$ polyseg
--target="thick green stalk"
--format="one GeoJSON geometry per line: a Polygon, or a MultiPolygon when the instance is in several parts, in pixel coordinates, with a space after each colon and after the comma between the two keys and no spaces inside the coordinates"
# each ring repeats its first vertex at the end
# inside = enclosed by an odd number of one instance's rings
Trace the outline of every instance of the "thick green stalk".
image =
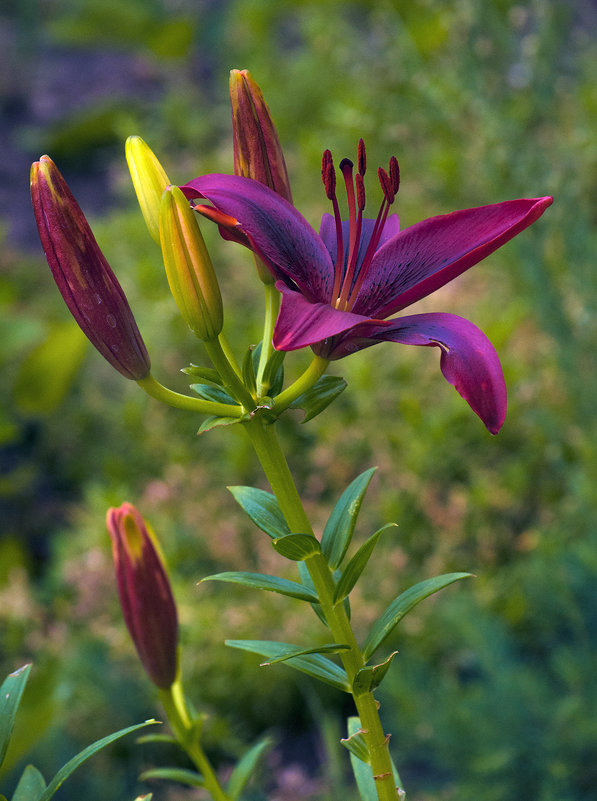
{"type": "MultiPolygon", "coordinates": [[[[274,425],[265,425],[260,421],[256,419],[244,425],[267,478],[290,528],[293,533],[313,533],[285,457],[281,449],[274,425]]],[[[334,583],[332,572],[323,555],[319,554],[305,561],[318,596],[322,610],[335,642],[349,644],[350,650],[341,652],[340,656],[351,685],[358,671],[366,664],[358,645],[343,604],[333,605],[334,583]]],[[[395,801],[398,797],[393,775],[388,745],[389,738],[384,733],[379,716],[377,702],[370,692],[357,696],[353,696],[365,735],[371,759],[371,766],[377,789],[379,801],[395,801]]]]}
{"type": "Polygon", "coordinates": [[[185,410],[204,414],[228,417],[242,417],[243,411],[241,407],[228,404],[213,402],[175,392],[165,387],[150,374],[145,378],[137,381],[138,385],[150,396],[171,406],[185,410]]]}
{"type": "Polygon", "coordinates": [[[168,721],[177,740],[188,755],[202,776],[205,788],[211,795],[214,801],[230,801],[229,797],[223,789],[211,764],[200,744],[198,732],[192,721],[188,711],[181,683],[179,679],[168,689],[159,691],[160,699],[167,715],[168,721]]]}

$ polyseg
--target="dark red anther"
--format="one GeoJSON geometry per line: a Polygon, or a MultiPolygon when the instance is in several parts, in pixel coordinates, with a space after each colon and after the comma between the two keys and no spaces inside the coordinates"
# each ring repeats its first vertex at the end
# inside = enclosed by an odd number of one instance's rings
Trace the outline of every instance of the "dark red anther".
{"type": "Polygon", "coordinates": [[[366,171],[366,154],[365,145],[363,139],[361,138],[358,144],[358,173],[362,176],[364,176],[366,171]]]}
{"type": "Polygon", "coordinates": [[[389,164],[389,175],[394,193],[395,195],[398,191],[400,183],[400,171],[398,162],[395,156],[391,156],[389,164]]]}
{"type": "Polygon", "coordinates": [[[363,180],[362,173],[359,172],[355,178],[357,209],[361,212],[364,210],[366,201],[364,184],[363,180]]]}
{"type": "Polygon", "coordinates": [[[393,186],[387,172],[380,166],[378,169],[378,175],[379,179],[385,198],[389,204],[393,204],[394,196],[393,186]]]}
{"type": "Polygon", "coordinates": [[[336,182],[336,178],[332,155],[329,149],[326,149],[323,154],[322,159],[322,178],[325,189],[326,195],[329,200],[333,199],[335,195],[336,182]]]}

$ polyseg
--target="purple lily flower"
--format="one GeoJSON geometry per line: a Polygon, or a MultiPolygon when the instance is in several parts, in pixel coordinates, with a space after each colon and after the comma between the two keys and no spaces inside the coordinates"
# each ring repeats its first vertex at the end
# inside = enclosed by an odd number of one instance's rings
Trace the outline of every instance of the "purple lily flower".
{"type": "Polygon", "coordinates": [[[340,165],[348,199],[349,220],[342,222],[336,195],[336,175],[330,151],[324,152],[322,174],[327,197],[332,201],[334,215],[324,214],[319,235],[289,202],[255,180],[220,174],[203,175],[180,188],[189,199],[205,198],[211,205],[195,205],[196,210],[219,224],[222,237],[241,243],[257,254],[272,271],[283,298],[273,337],[274,347],[284,351],[310,346],[321,357],[334,360],[383,341],[440,348],[442,372],[494,435],[500,430],[506,414],[506,388],[499,359],[491,343],[475,325],[451,313],[429,313],[386,319],[445,285],[535,222],[552,202],[552,197],[514,200],[434,217],[399,231],[398,215],[388,215],[400,184],[398,161],[392,156],[388,170],[377,170],[384,197],[376,219],[364,218],[366,154],[362,139],[359,143],[357,175],[353,175],[353,163],[345,158],[340,165]]]}

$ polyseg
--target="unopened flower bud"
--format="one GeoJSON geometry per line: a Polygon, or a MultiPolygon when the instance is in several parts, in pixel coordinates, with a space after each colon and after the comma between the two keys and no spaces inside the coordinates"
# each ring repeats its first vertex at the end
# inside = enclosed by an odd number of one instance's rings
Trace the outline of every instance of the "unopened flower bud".
{"type": "Polygon", "coordinates": [[[178,627],[176,606],[155,535],[138,510],[131,503],[124,503],[121,507],[109,509],[107,515],[107,528],[111,537],[118,592],[125,622],[142,663],[151,680],[161,689],[168,689],[177,678],[178,662],[177,652],[178,640],[178,627]]]}
{"type": "Polygon", "coordinates": [[[143,379],[150,373],[150,359],[123,290],[102,253],[85,217],[56,166],[48,156],[43,156],[31,167],[31,193],[34,212],[43,249],[55,281],[68,307],[82,331],[106,360],[125,377],[135,380],[143,379]]]}
{"type": "Polygon", "coordinates": [[[272,120],[270,112],[259,87],[252,77],[248,70],[232,70],[230,74],[230,92],[232,111],[234,158],[234,170],[236,175],[252,178],[259,181],[275,191],[291,203],[292,198],[286,165],[276,129],[272,120]]]}
{"type": "Polygon", "coordinates": [[[164,191],[161,202],[159,220],[162,251],[168,280],[172,294],[185,321],[198,337],[203,340],[213,340],[221,332],[223,324],[223,311],[221,295],[214,269],[197,221],[197,215],[192,211],[186,198],[178,187],[171,186],[164,191]]]}
{"type": "Polygon", "coordinates": [[[159,212],[161,197],[164,189],[171,184],[165,171],[155,155],[146,143],[138,136],[131,136],[126,140],[125,153],[130,173],[139,204],[149,231],[153,239],[160,245],[159,224],[159,212]]]}

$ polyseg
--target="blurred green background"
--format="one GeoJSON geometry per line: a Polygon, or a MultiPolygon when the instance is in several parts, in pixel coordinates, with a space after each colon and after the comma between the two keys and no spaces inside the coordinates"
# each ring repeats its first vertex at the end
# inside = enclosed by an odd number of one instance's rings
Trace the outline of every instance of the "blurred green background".
{"type": "MultiPolygon", "coordinates": [[[[503,431],[494,439],[439,373],[437,352],[385,344],[332,365],[350,386],[335,404],[307,426],[289,414],[280,432],[310,513],[320,527],[341,490],[362,469],[379,464],[356,531],[359,542],[390,519],[400,526],[387,535],[354,603],[356,629],[362,633],[402,588],[438,572],[469,570],[478,576],[428,601],[407,619],[388,645],[400,652],[379,696],[393,751],[412,801],[594,801],[597,782],[597,421],[595,223],[597,88],[595,3],[497,0],[302,2],[275,0],[6,0],[0,3],[1,186],[0,317],[3,403],[0,412],[0,665],[2,676],[31,659],[35,665],[9,762],[35,761],[47,777],[89,741],[160,712],[119,617],[104,519],[107,506],[136,502],[161,536],[170,564],[182,618],[186,683],[197,703],[212,712],[207,732],[209,752],[223,767],[266,730],[278,743],[253,791],[255,799],[351,799],[346,753],[336,745],[350,709],[343,699],[278,666],[264,674],[255,657],[224,649],[224,637],[308,641],[320,624],[295,600],[195,583],[205,574],[224,569],[284,570],[265,537],[248,523],[225,490],[226,483],[265,485],[246,442],[232,429],[194,437],[200,421],[148,399],[101,360],[71,321],[41,254],[28,202],[28,164],[46,151],[55,159],[94,226],[98,240],[126,291],[150,351],[157,379],[184,392],[181,367],[204,358],[170,298],[158,251],[146,231],[127,174],[122,144],[129,134],[140,134],[161,158],[173,181],[182,183],[203,172],[232,170],[227,82],[229,68],[249,68],[265,92],[285,149],[296,205],[315,226],[327,206],[319,175],[322,149],[353,158],[359,136],[365,138],[372,167],[397,154],[403,175],[398,204],[403,226],[435,214],[511,198],[554,194],[555,202],[540,221],[481,265],[421,304],[425,309],[458,313],[480,325],[500,352],[509,390],[509,412],[503,431]]],[[[124,740],[96,757],[66,783],[56,798],[125,801],[148,786],[135,781],[141,769],[177,758],[124,740]]],[[[258,339],[262,299],[249,254],[205,230],[222,284],[229,338],[241,348],[258,339]]],[[[155,786],[155,799],[194,799],[196,791],[155,786]]],[[[305,368],[307,353],[287,358],[290,375],[305,368]]],[[[16,774],[2,776],[2,792],[11,792],[16,774]]],[[[371,210],[379,199],[372,179],[368,186],[371,210]]]]}

